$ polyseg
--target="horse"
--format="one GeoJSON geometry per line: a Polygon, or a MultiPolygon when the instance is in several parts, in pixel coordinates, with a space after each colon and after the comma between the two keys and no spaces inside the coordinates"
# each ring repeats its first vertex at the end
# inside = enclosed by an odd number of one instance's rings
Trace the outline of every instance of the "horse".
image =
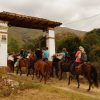
{"type": "Polygon", "coordinates": [[[15,55],[11,54],[12,55],[9,55],[7,60],[7,64],[10,69],[10,72],[14,72],[14,65],[17,59],[16,59],[15,55]]]}
{"type": "Polygon", "coordinates": [[[48,72],[48,78],[50,78],[50,76],[53,76],[53,71],[52,73],[53,66],[53,62],[51,61],[45,60],[45,61],[48,66],[47,69],[48,67],[47,72],[48,70],[47,74],[48,72]]]}
{"type": "Polygon", "coordinates": [[[14,61],[13,61],[9,59],[7,60],[7,64],[9,68],[9,70],[10,72],[14,72],[14,61]]]}
{"type": "Polygon", "coordinates": [[[28,65],[29,63],[28,68],[27,77],[30,73],[31,69],[32,69],[34,75],[34,66],[35,60],[35,56],[33,52],[30,52],[27,57],[28,59],[28,65]]]}
{"type": "MultiPolygon", "coordinates": [[[[93,83],[94,83],[95,86],[98,87],[97,72],[97,71],[95,67],[89,63],[84,63],[80,64],[77,66],[75,68],[76,77],[78,85],[78,89],[80,87],[79,76],[80,75],[84,76],[88,81],[89,82],[89,86],[88,90],[89,92],[93,83]]],[[[70,85],[70,81],[71,75],[72,74],[74,73],[70,70],[69,70],[71,74],[70,73],[69,78],[68,85],[70,85]]]]}
{"type": "MultiPolygon", "coordinates": [[[[46,85],[46,82],[49,77],[51,70],[51,62],[47,61],[46,62],[41,59],[37,61],[36,61],[34,65],[34,67],[37,74],[38,72],[41,76],[40,81],[41,82],[44,77],[44,82],[46,85]]],[[[34,78],[34,75],[33,76],[34,78]]]]}
{"type": "Polygon", "coordinates": [[[55,74],[58,79],[59,77],[59,63],[60,59],[56,56],[58,55],[53,55],[52,58],[53,58],[52,65],[53,66],[52,69],[52,76],[54,76],[54,71],[55,69],[55,74]]]}
{"type": "MultiPolygon", "coordinates": [[[[70,66],[73,64],[74,60],[68,60],[70,61],[65,60],[61,62],[60,67],[59,80],[63,79],[62,78],[62,74],[65,72],[68,72],[69,74],[70,70],[70,66]]],[[[72,77],[71,76],[71,78],[72,78],[72,77]]]]}
{"type": "Polygon", "coordinates": [[[63,60],[65,59],[62,59],[62,55],[60,54],[61,57],[59,59],[58,56],[60,55],[56,56],[58,55],[53,55],[53,66],[55,69],[55,73],[57,77],[57,79],[58,77],[60,81],[62,78],[63,71],[64,72],[69,72],[70,70],[69,71],[69,66],[75,61],[70,59],[63,60]]]}
{"type": "Polygon", "coordinates": [[[16,73],[17,75],[20,69],[20,77],[22,74],[22,67],[28,68],[29,65],[28,60],[27,58],[19,58],[18,60],[17,58],[18,66],[16,66],[17,68],[16,73]]]}

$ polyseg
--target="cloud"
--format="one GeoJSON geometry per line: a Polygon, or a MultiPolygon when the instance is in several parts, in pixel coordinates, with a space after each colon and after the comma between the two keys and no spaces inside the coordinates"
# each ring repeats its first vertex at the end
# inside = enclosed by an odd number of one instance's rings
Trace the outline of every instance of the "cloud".
{"type": "MultiPolygon", "coordinates": [[[[66,26],[70,27],[74,25],[72,24],[68,26],[67,23],[72,22],[76,20],[82,19],[96,14],[100,13],[100,0],[90,0],[92,1],[86,0],[0,0],[0,11],[8,11],[18,13],[34,16],[41,17],[52,20],[56,21],[60,21],[61,22],[66,26]]],[[[84,27],[80,28],[79,24],[76,23],[77,29],[85,30],[85,26],[87,30],[86,24],[87,26],[87,22],[86,21],[84,27]]],[[[94,28],[95,27],[97,23],[96,24],[94,19],[95,26],[94,24],[94,28]]],[[[92,25],[91,27],[93,27],[92,25]]]]}

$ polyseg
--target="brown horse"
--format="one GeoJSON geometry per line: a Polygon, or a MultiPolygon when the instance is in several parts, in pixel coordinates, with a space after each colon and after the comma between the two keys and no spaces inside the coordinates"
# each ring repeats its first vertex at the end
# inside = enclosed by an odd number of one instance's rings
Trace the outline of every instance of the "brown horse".
{"type": "Polygon", "coordinates": [[[7,60],[7,64],[9,68],[9,72],[14,72],[14,61],[10,60],[7,60]]]}
{"type": "MultiPolygon", "coordinates": [[[[88,90],[89,92],[93,83],[97,88],[98,86],[97,73],[96,68],[91,65],[92,64],[86,63],[81,63],[83,64],[79,64],[79,65],[75,67],[76,77],[78,84],[78,89],[80,87],[79,76],[79,75],[83,75],[88,81],[89,82],[89,86],[88,90]]],[[[69,77],[68,86],[70,84],[70,80],[71,74],[69,77]]],[[[72,73],[71,70],[70,72],[72,73]]]]}
{"type": "MultiPolygon", "coordinates": [[[[45,84],[51,72],[51,64],[52,66],[51,62],[47,61],[46,62],[41,59],[37,61],[34,66],[36,73],[39,73],[41,77],[40,79],[40,83],[44,77],[44,82],[45,84]]],[[[34,75],[33,76],[34,78],[34,75]]]]}
{"type": "Polygon", "coordinates": [[[27,76],[30,74],[31,68],[33,72],[34,75],[34,66],[35,60],[35,56],[34,52],[30,52],[30,54],[28,56],[28,63],[29,61],[28,65],[29,63],[28,67],[28,71],[27,76]]]}
{"type": "Polygon", "coordinates": [[[7,60],[7,64],[9,68],[10,72],[14,72],[14,65],[17,59],[15,55],[9,55],[7,60]]]}
{"type": "Polygon", "coordinates": [[[46,60],[45,62],[47,63],[48,67],[47,66],[48,70],[47,68],[48,73],[48,77],[49,79],[51,75],[52,77],[53,73],[52,71],[53,65],[52,61],[50,61],[46,60]]]}
{"type": "Polygon", "coordinates": [[[22,67],[26,67],[27,70],[28,66],[28,59],[26,58],[19,58],[21,59],[17,59],[20,60],[18,62],[17,71],[16,69],[16,73],[17,75],[20,69],[20,75],[22,75],[22,67]]]}

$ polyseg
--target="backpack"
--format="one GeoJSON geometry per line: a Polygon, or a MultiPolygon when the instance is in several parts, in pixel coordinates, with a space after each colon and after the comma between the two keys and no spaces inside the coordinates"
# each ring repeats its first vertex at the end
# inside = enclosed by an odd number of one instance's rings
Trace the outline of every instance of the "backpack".
{"type": "Polygon", "coordinates": [[[87,54],[85,53],[81,53],[81,61],[83,62],[87,61],[87,54]]]}
{"type": "Polygon", "coordinates": [[[70,58],[70,56],[68,52],[65,52],[65,59],[70,58]]]}

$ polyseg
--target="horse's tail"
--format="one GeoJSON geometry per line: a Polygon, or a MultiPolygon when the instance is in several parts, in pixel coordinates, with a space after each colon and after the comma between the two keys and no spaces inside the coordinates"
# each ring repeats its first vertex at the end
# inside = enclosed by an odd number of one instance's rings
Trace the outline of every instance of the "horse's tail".
{"type": "Polygon", "coordinates": [[[98,87],[98,77],[96,68],[92,66],[92,76],[93,82],[96,87],[98,87]]]}

